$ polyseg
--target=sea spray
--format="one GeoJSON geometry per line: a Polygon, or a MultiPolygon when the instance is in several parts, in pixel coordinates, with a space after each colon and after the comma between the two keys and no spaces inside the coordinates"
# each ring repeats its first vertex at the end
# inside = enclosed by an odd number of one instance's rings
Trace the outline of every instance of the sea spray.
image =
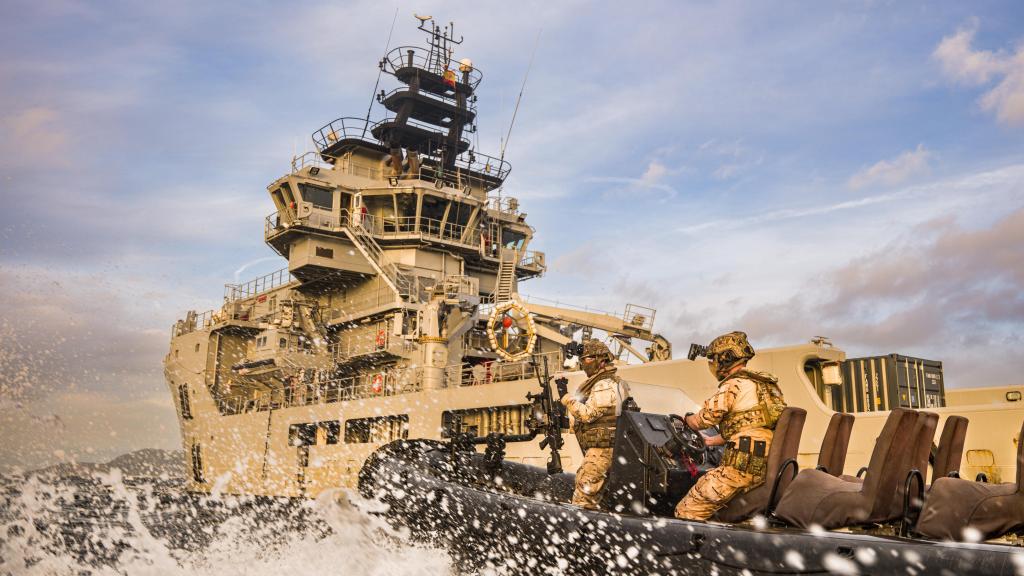
{"type": "Polygon", "coordinates": [[[186,493],[177,485],[126,477],[117,469],[106,472],[84,472],[76,475],[40,474],[0,478],[0,575],[136,575],[147,576],[213,574],[221,576],[300,574],[339,574],[365,576],[401,574],[442,575],[452,573],[452,559],[443,551],[409,543],[408,534],[390,528],[376,513],[380,505],[343,490],[326,491],[315,500],[276,499],[226,495],[216,497],[186,493]]]}

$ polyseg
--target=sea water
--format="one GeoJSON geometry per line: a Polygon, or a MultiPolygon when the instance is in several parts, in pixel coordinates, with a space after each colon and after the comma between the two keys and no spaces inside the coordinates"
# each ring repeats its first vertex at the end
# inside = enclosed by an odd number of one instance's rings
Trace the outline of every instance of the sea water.
{"type": "Polygon", "coordinates": [[[375,512],[375,503],[360,500],[358,495],[341,490],[326,493],[314,500],[277,500],[188,494],[181,489],[179,482],[165,478],[129,478],[114,470],[71,475],[50,473],[0,477],[0,575],[193,575],[198,574],[272,576],[307,574],[382,575],[437,575],[453,573],[451,558],[442,550],[412,543],[407,534],[389,527],[375,512]]]}

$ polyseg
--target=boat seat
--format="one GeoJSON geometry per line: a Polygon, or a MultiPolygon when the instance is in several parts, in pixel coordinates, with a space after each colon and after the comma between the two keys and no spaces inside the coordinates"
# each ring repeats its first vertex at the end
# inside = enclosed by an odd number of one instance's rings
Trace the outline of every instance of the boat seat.
{"type": "Polygon", "coordinates": [[[803,408],[787,407],[782,412],[775,428],[772,443],[767,455],[767,461],[765,482],[746,492],[736,496],[723,508],[716,513],[714,519],[722,522],[739,523],[758,514],[768,516],[774,504],[771,497],[783,494],[797,472],[796,461],[801,436],[807,413],[803,408]],[[793,464],[785,464],[791,460],[793,464]]]}
{"type": "Polygon", "coordinates": [[[897,495],[892,504],[892,517],[901,518],[905,512],[918,512],[923,505],[923,499],[927,477],[929,456],[933,445],[939,415],[929,412],[919,412],[912,435],[914,442],[910,449],[909,469],[907,473],[897,486],[897,495]],[[907,492],[909,488],[911,500],[907,501],[907,492]],[[916,480],[911,479],[910,475],[916,475],[916,480]],[[906,510],[908,503],[911,508],[906,510]]]}
{"type": "Polygon", "coordinates": [[[947,477],[952,473],[958,473],[962,459],[968,422],[967,418],[960,416],[952,415],[947,418],[944,424],[934,461],[933,467],[932,484],[939,478],[947,477]]]}
{"type": "Polygon", "coordinates": [[[834,476],[838,476],[842,474],[845,464],[854,418],[852,414],[836,412],[831,417],[822,442],[817,464],[817,468],[834,476]]]}
{"type": "Polygon", "coordinates": [[[875,444],[869,463],[869,471],[862,483],[847,481],[820,470],[802,470],[789,486],[778,505],[775,515],[789,524],[803,528],[815,525],[828,529],[890,521],[894,519],[892,512],[899,484],[904,483],[910,467],[910,450],[914,440],[912,436],[918,420],[918,412],[909,409],[897,408],[891,411],[875,444]]]}
{"type": "Polygon", "coordinates": [[[1016,462],[1017,474],[1015,482],[997,484],[981,483],[959,478],[943,477],[938,478],[933,482],[915,530],[927,538],[958,541],[997,538],[1006,534],[1024,532],[1024,440],[1024,425],[1021,427],[1016,462]],[[977,531],[964,533],[967,527],[977,531]]]}
{"type": "MultiPolygon", "coordinates": [[[[915,511],[919,511],[923,503],[921,499],[925,489],[924,483],[926,480],[928,461],[937,426],[938,414],[926,412],[918,412],[917,419],[911,435],[913,442],[910,449],[909,458],[909,466],[907,474],[897,487],[896,497],[892,500],[891,518],[899,518],[903,516],[907,503],[906,498],[907,487],[919,496],[911,503],[915,511]],[[920,474],[915,483],[910,481],[910,476],[915,471],[920,474]]],[[[855,477],[841,475],[840,479],[860,484],[864,482],[864,478],[859,476],[855,477]]]]}

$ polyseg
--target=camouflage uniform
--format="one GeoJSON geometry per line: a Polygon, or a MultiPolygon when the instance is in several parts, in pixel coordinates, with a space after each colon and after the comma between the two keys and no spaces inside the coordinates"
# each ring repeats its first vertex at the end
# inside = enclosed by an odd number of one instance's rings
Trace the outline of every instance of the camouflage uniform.
{"type": "MultiPolygon", "coordinates": [[[[615,374],[616,370],[612,365],[607,367],[592,375],[573,393],[567,394],[560,400],[574,419],[573,430],[584,453],[584,459],[576,474],[575,488],[572,499],[573,504],[590,509],[598,509],[602,490],[611,464],[616,420],[623,401],[628,397],[628,386],[615,374]]],[[[611,354],[601,342],[588,340],[584,344],[584,355],[611,354]]]]}
{"type": "MultiPolygon", "coordinates": [[[[774,426],[785,405],[775,377],[769,374],[751,371],[744,368],[727,377],[719,383],[718,391],[704,403],[703,407],[696,415],[697,427],[702,429],[718,425],[727,444],[720,465],[703,475],[676,507],[675,514],[678,518],[703,521],[709,518],[738,494],[760,485],[765,479],[767,455],[772,440],[774,426]]],[[[735,332],[716,339],[707,347],[713,373],[722,374],[732,367],[753,357],[753,350],[746,341],[745,333],[735,332]]]]}

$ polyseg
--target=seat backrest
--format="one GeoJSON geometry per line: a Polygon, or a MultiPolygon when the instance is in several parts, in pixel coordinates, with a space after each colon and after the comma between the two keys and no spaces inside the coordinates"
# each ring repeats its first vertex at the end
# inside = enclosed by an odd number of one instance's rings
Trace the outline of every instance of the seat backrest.
{"type": "Polygon", "coordinates": [[[937,428],[938,414],[927,412],[919,412],[913,433],[913,446],[910,453],[910,468],[919,470],[924,475],[926,475],[928,463],[928,459],[934,439],[935,432],[937,428]]]}
{"type": "MultiPolygon", "coordinates": [[[[796,459],[803,429],[807,413],[804,409],[796,407],[787,407],[782,412],[775,428],[775,432],[767,459],[767,466],[766,483],[771,484],[777,475],[781,464],[788,459],[796,459]]],[[[780,481],[778,492],[781,496],[793,475],[788,472],[780,481]]]]}
{"type": "Polygon", "coordinates": [[[891,411],[881,432],[876,440],[862,488],[862,493],[871,503],[871,516],[887,516],[892,509],[892,503],[896,498],[899,485],[903,483],[910,468],[910,450],[914,442],[913,433],[918,419],[916,411],[904,408],[896,408],[891,411]]]}
{"type": "Polygon", "coordinates": [[[968,422],[967,418],[951,414],[945,421],[936,452],[933,468],[932,483],[937,479],[948,476],[950,472],[959,471],[962,458],[968,422]]]}
{"type": "MultiPolygon", "coordinates": [[[[906,455],[906,471],[897,484],[896,497],[893,503],[893,514],[902,514],[907,485],[907,477],[910,470],[918,470],[921,474],[920,480],[922,484],[927,480],[928,457],[931,451],[938,420],[938,414],[927,412],[918,412],[911,435],[912,443],[906,455]]],[[[911,484],[911,494],[916,494],[918,489],[924,490],[924,485],[911,484]]]]}
{"type": "Polygon", "coordinates": [[[824,468],[830,475],[839,476],[843,473],[854,419],[854,415],[837,412],[832,415],[825,433],[819,453],[818,466],[824,468]]]}
{"type": "MultiPolygon", "coordinates": [[[[772,505],[771,498],[772,487],[784,462],[789,459],[796,459],[803,427],[806,419],[806,410],[796,407],[788,407],[783,410],[775,427],[773,439],[767,455],[765,482],[758,486],[731,499],[727,505],[716,513],[714,518],[720,522],[739,523],[757,514],[765,514],[772,505]]],[[[776,492],[776,500],[784,494],[794,475],[795,470],[786,469],[780,479],[776,492]]]]}

